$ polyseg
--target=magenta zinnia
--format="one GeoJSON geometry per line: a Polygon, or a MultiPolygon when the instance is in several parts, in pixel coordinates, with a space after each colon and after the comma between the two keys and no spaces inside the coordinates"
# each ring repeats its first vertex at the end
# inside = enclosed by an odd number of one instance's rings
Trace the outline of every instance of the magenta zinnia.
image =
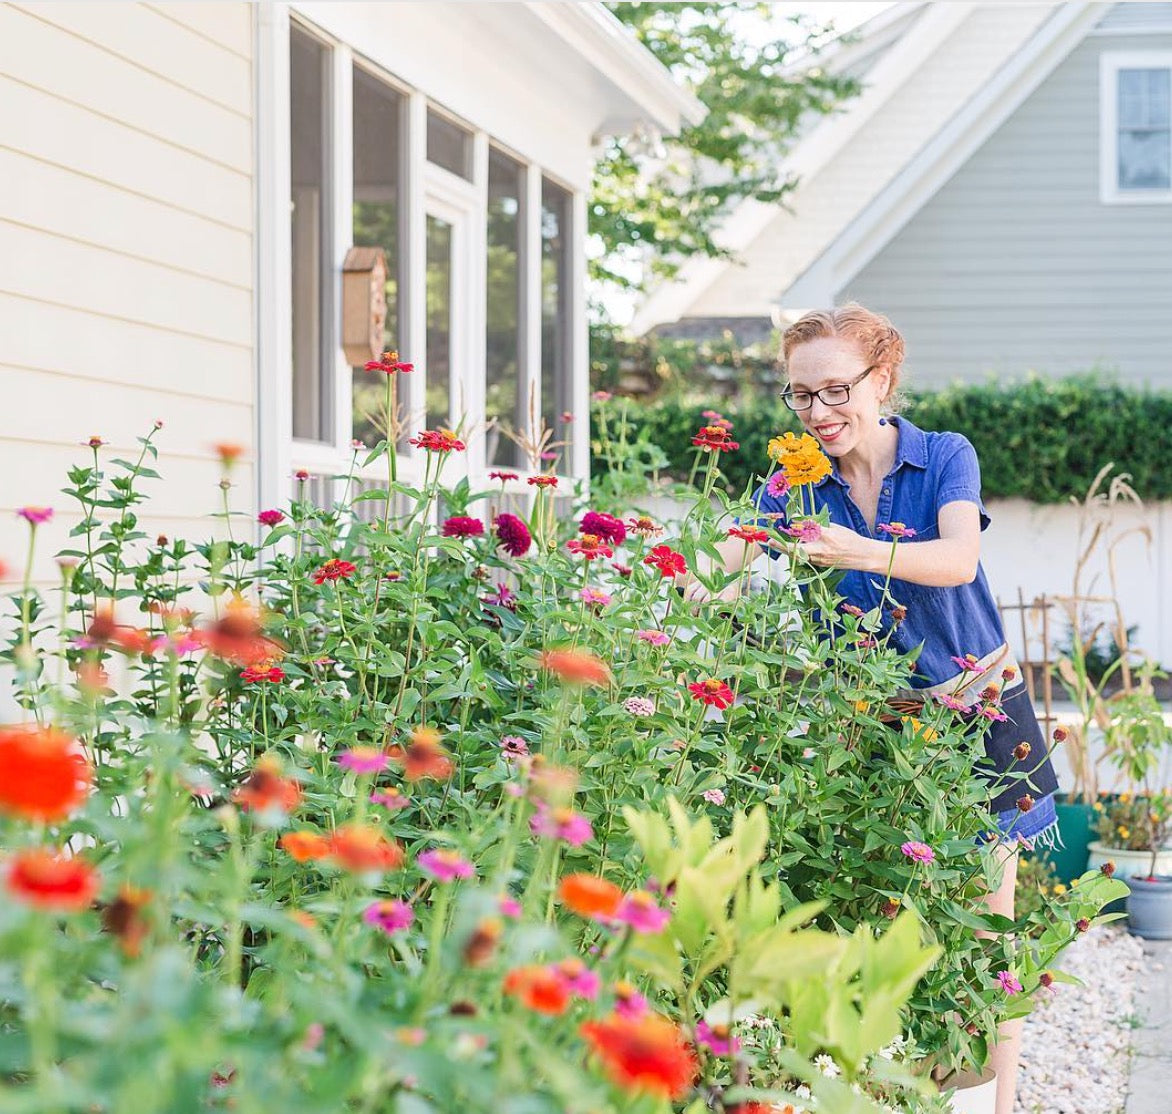
{"type": "Polygon", "coordinates": [[[484,524],[479,518],[465,516],[453,516],[448,518],[442,523],[441,532],[444,537],[466,538],[483,535],[484,531],[484,524]]]}
{"type": "Polygon", "coordinates": [[[419,868],[440,882],[448,882],[457,878],[470,879],[475,873],[473,865],[454,850],[434,849],[419,854],[416,861],[419,868]]]}
{"type": "Polygon", "coordinates": [[[625,896],[615,913],[616,919],[628,925],[638,934],[655,934],[661,932],[671,919],[671,912],[657,904],[653,895],[645,891],[637,890],[625,896]]]}
{"type": "Polygon", "coordinates": [[[932,863],[935,858],[935,853],[931,847],[921,842],[915,841],[908,841],[901,845],[901,852],[912,861],[920,863],[932,863]]]}
{"type": "Polygon", "coordinates": [[[257,520],[263,525],[274,527],[284,520],[285,516],[280,510],[274,509],[261,511],[257,516],[257,520]]]}
{"type": "Polygon", "coordinates": [[[400,900],[380,900],[369,906],[363,914],[363,919],[366,923],[376,926],[389,935],[409,927],[414,919],[414,913],[410,904],[400,900]]]}
{"type": "Polygon", "coordinates": [[[621,520],[614,516],[604,512],[588,511],[583,517],[580,524],[580,533],[596,536],[613,545],[620,545],[626,540],[627,528],[621,520]]]}
{"type": "Polygon", "coordinates": [[[409,444],[429,452],[449,453],[455,451],[463,451],[466,447],[465,442],[460,439],[454,431],[444,428],[433,430],[424,430],[410,440],[409,444]]]}
{"type": "Polygon", "coordinates": [[[48,522],[53,516],[54,512],[52,508],[41,506],[24,506],[17,509],[16,514],[30,524],[34,526],[48,522]]]}
{"type": "Polygon", "coordinates": [[[535,815],[530,820],[531,831],[536,835],[562,840],[572,846],[580,846],[592,838],[593,834],[592,825],[586,817],[567,808],[551,809],[539,802],[535,815]]]}
{"type": "Polygon", "coordinates": [[[386,753],[374,747],[366,746],[356,746],[341,753],[337,758],[338,764],[357,773],[371,773],[380,771],[385,768],[389,761],[386,753]]]}
{"type": "Polygon", "coordinates": [[[1011,996],[1021,992],[1023,988],[1019,980],[1009,970],[1004,970],[997,973],[996,978],[1001,987],[1007,995],[1011,996]]]}
{"type": "Polygon", "coordinates": [[[501,546],[511,555],[515,557],[521,557],[529,550],[531,543],[531,536],[527,526],[519,517],[507,512],[501,512],[496,518],[493,527],[501,546]]]}

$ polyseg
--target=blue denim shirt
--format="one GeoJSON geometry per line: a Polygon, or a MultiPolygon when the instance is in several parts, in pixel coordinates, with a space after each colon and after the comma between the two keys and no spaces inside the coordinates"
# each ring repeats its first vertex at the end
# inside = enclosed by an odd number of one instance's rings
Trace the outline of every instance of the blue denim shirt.
{"type": "MultiPolygon", "coordinates": [[[[880,488],[876,524],[899,522],[915,530],[915,537],[898,541],[903,546],[939,538],[938,515],[940,508],[953,501],[973,502],[979,509],[982,531],[991,521],[981,500],[979,467],[975,449],[963,435],[951,432],[925,432],[903,417],[888,419],[896,425],[899,439],[895,459],[880,488]]],[[[944,683],[959,673],[951,657],[969,654],[981,659],[1005,643],[1003,625],[983,570],[980,565],[972,583],[949,587],[930,587],[892,578],[889,592],[907,608],[907,617],[894,631],[889,644],[905,654],[923,643],[912,682],[915,688],[944,683]]],[[[835,470],[812,488],[815,510],[827,509],[831,521],[867,537],[889,542],[887,534],[869,529],[862,513],[850,497],[850,485],[835,470]]],[[[879,605],[884,576],[849,569],[843,576],[836,591],[865,612],[879,605]]],[[[762,485],[752,498],[762,512],[778,514],[786,512],[788,499],[773,499],[762,485]]]]}

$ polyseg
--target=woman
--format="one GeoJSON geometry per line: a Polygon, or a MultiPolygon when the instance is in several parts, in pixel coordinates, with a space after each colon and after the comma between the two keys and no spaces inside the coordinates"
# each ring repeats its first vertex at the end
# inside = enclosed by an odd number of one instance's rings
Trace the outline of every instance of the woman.
{"type": "MultiPolygon", "coordinates": [[[[993,774],[1023,771],[1021,742],[1029,743],[1028,780],[995,779],[990,806],[1002,829],[1005,867],[999,888],[987,898],[990,911],[1012,917],[1019,840],[1053,839],[1056,822],[1053,799],[1057,784],[1042,734],[979,561],[980,533],[990,523],[981,500],[978,462],[972,445],[960,434],[924,432],[905,418],[882,416],[898,386],[904,354],[904,341],[888,319],[853,303],[834,310],[809,312],[785,331],[782,348],[789,383],[781,396],[832,462],[833,472],[811,488],[815,510],[828,510],[830,522],[816,539],[796,542],[799,554],[813,564],[845,570],[837,591],[865,612],[881,604],[881,587],[891,562],[890,592],[907,610],[906,618],[891,632],[890,644],[904,653],[924,643],[916,663],[915,686],[926,699],[948,694],[971,705],[990,684],[999,688],[1004,722],[992,722],[984,740],[993,774]],[[890,532],[879,527],[898,523],[910,529],[892,551],[890,532]]],[[[991,1052],[991,1064],[999,1073],[997,1114],[1012,1114],[1020,1040],[1020,1021],[1005,1026],[991,1052]]],[[[765,551],[737,540],[719,547],[726,571],[741,570],[765,551]]],[[[772,498],[763,487],[753,498],[764,514],[786,512],[786,498],[772,498]]],[[[687,589],[688,598],[704,599],[706,591],[695,581],[687,589]]]]}

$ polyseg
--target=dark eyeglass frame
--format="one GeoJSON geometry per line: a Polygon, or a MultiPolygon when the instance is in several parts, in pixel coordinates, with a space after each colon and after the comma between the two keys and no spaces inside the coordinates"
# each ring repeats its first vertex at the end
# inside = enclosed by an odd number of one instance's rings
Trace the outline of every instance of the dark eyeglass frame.
{"type": "Polygon", "coordinates": [[[871,365],[853,380],[844,384],[832,384],[814,391],[802,391],[794,392],[791,387],[781,392],[779,396],[788,408],[795,412],[799,412],[811,408],[815,398],[827,406],[833,407],[845,405],[849,401],[852,388],[862,381],[866,376],[880,365],[871,365]],[[846,396],[838,402],[832,402],[823,397],[822,391],[832,390],[846,390],[846,396]],[[808,395],[810,400],[805,406],[794,406],[793,401],[795,395],[808,395]]]}

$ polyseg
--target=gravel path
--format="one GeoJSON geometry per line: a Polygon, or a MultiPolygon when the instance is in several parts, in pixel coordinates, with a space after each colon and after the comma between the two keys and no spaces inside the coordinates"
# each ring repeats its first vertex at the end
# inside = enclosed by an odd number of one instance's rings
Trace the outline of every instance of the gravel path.
{"type": "Polygon", "coordinates": [[[1096,928],[1072,944],[1061,958],[1058,968],[1084,981],[1082,986],[1054,983],[1054,994],[1039,1004],[1025,1022],[1025,1032],[1015,1114],[1121,1114],[1127,1099],[1130,1052],[1136,1011],[1135,990],[1144,955],[1141,942],[1113,925],[1096,928]]]}

